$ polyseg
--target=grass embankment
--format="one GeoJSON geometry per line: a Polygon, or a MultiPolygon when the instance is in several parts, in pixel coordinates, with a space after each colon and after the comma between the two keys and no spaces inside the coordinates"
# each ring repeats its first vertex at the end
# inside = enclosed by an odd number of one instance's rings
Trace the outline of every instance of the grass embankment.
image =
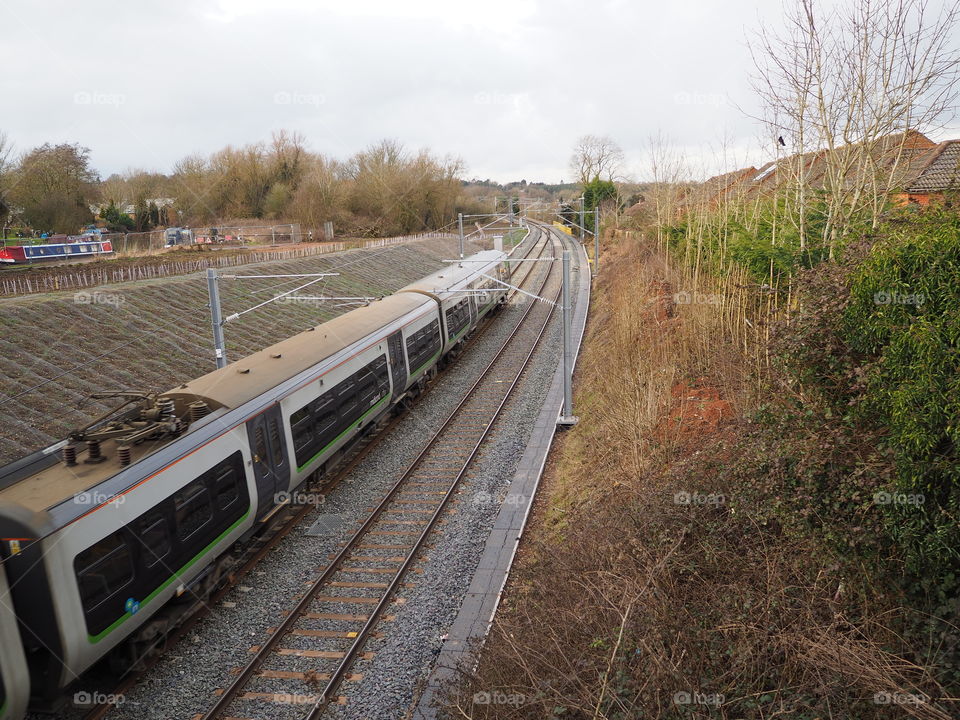
{"type": "Polygon", "coordinates": [[[667,255],[642,241],[624,240],[607,247],[576,385],[577,427],[560,437],[515,572],[477,670],[452,692],[448,717],[521,718],[951,718],[958,709],[949,699],[956,627],[930,619],[924,612],[957,613],[911,586],[910,576],[876,493],[895,482],[897,453],[883,428],[838,409],[822,388],[828,367],[851,393],[876,381],[862,356],[879,348],[860,348],[859,372],[844,363],[853,347],[850,325],[865,251],[851,252],[847,263],[814,270],[799,283],[802,307],[743,276],[696,276],[672,264],[667,255]]]}

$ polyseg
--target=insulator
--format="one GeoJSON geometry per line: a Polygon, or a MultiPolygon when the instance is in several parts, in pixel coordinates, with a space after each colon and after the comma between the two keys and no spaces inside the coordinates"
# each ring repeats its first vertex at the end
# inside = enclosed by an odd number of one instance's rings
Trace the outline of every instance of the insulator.
{"type": "Polygon", "coordinates": [[[209,408],[206,402],[202,401],[195,401],[189,405],[190,422],[196,422],[209,413],[209,408]]]}
{"type": "Polygon", "coordinates": [[[106,458],[101,453],[100,440],[87,440],[87,452],[88,456],[85,462],[90,464],[103,462],[106,458]]]}
{"type": "Polygon", "coordinates": [[[67,466],[71,467],[77,465],[77,447],[72,444],[64,445],[63,452],[63,458],[67,466]]]}
{"type": "Polygon", "coordinates": [[[157,402],[157,406],[160,412],[159,418],[162,422],[170,419],[174,416],[175,410],[175,401],[171,398],[159,398],[157,402]]]}
{"type": "Polygon", "coordinates": [[[124,445],[120,445],[117,449],[119,461],[121,466],[128,466],[131,462],[131,450],[130,446],[124,445]]]}

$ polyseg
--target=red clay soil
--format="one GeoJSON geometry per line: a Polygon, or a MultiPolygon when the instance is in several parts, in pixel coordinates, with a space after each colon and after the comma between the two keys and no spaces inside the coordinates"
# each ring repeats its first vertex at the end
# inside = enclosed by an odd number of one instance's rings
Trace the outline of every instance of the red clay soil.
{"type": "Polygon", "coordinates": [[[733,418],[734,414],[732,405],[721,397],[720,389],[710,385],[707,378],[698,378],[691,385],[682,380],[671,388],[671,393],[674,403],[666,420],[666,428],[671,434],[683,438],[702,438],[706,435],[711,435],[719,429],[721,422],[733,418]]]}
{"type": "MultiPolygon", "coordinates": [[[[668,435],[681,447],[686,446],[689,441],[701,441],[705,436],[714,434],[719,428],[722,421],[730,421],[734,415],[732,404],[722,398],[720,389],[712,385],[708,377],[698,377],[690,383],[683,381],[676,383],[671,389],[672,405],[660,431],[664,435],[668,435]]],[[[651,282],[651,294],[657,299],[653,306],[652,318],[665,332],[669,332],[682,320],[676,315],[672,284],[664,279],[651,282]]]]}

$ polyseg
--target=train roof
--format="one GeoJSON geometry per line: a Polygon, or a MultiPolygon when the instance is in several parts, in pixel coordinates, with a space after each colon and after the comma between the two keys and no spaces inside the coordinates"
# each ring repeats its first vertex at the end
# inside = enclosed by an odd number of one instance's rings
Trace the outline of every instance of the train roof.
{"type": "Polygon", "coordinates": [[[175,399],[178,405],[199,400],[206,402],[211,410],[222,408],[233,409],[255,398],[349,346],[363,339],[406,314],[422,307],[431,301],[405,294],[390,296],[346,313],[315,327],[166,392],[163,396],[175,399]]]}
{"type": "Polygon", "coordinates": [[[494,250],[485,250],[465,258],[461,261],[433,273],[399,290],[398,293],[417,293],[427,295],[438,299],[442,299],[446,291],[460,289],[475,279],[478,274],[503,261],[508,257],[505,252],[494,250]]]}
{"type": "MultiPolygon", "coordinates": [[[[176,388],[162,395],[176,400],[178,415],[183,415],[189,403],[199,400],[206,402],[212,412],[188,428],[188,434],[227,412],[265,393],[291,378],[369,336],[384,327],[425,306],[435,306],[434,301],[424,296],[408,294],[390,296],[349,312],[176,388]]],[[[60,442],[0,469],[0,504],[9,503],[40,512],[84,493],[125,469],[117,461],[117,444],[113,439],[102,442],[107,461],[96,464],[80,463],[70,468],[61,461],[60,450],[65,443],[60,442]]],[[[171,437],[138,443],[131,448],[133,465],[173,442],[171,437]]]]}

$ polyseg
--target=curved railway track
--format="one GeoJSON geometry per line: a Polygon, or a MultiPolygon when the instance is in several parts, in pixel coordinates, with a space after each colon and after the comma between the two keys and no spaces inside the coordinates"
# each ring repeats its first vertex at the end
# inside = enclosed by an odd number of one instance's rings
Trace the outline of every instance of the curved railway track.
{"type": "MultiPolygon", "coordinates": [[[[197,611],[165,640],[164,647],[170,647],[180,641],[211,608],[233,589],[275,548],[316,509],[313,505],[289,505],[275,517],[273,526],[261,539],[258,545],[250,549],[227,579],[225,585],[215,592],[213,596],[206,600],[197,611]]],[[[343,460],[335,475],[316,490],[327,494],[338,485],[389,433],[402,416],[393,418],[376,433],[368,437],[343,460]]],[[[139,682],[162,658],[162,653],[144,661],[142,667],[134,669],[123,677],[110,693],[96,693],[100,698],[121,697],[139,682]]],[[[527,243],[523,258],[542,257],[550,244],[551,233],[536,226],[531,226],[531,233],[520,244],[527,243]]],[[[521,287],[529,281],[539,263],[523,262],[513,266],[510,282],[521,287]]],[[[114,706],[106,701],[95,705],[84,714],[84,720],[102,720],[110,714],[114,706]]],[[[488,320],[486,324],[470,339],[464,351],[469,352],[470,347],[477,342],[492,321],[488,320]]]]}
{"type": "MultiPolygon", "coordinates": [[[[270,703],[266,714],[276,718],[279,704],[291,706],[291,717],[320,718],[326,706],[347,701],[337,693],[345,680],[362,681],[362,676],[350,673],[357,658],[364,657],[364,644],[371,637],[405,579],[475,461],[487,437],[518,384],[554,313],[554,303],[530,302],[511,333],[474,384],[383,499],[306,590],[290,612],[238,674],[202,719],[258,717],[257,704],[270,703]]],[[[559,263],[550,262],[546,271],[537,273],[538,263],[527,263],[524,280],[533,280],[532,293],[556,300],[560,293],[559,263]]],[[[544,245],[556,254],[553,234],[546,231],[544,245]]]]}

